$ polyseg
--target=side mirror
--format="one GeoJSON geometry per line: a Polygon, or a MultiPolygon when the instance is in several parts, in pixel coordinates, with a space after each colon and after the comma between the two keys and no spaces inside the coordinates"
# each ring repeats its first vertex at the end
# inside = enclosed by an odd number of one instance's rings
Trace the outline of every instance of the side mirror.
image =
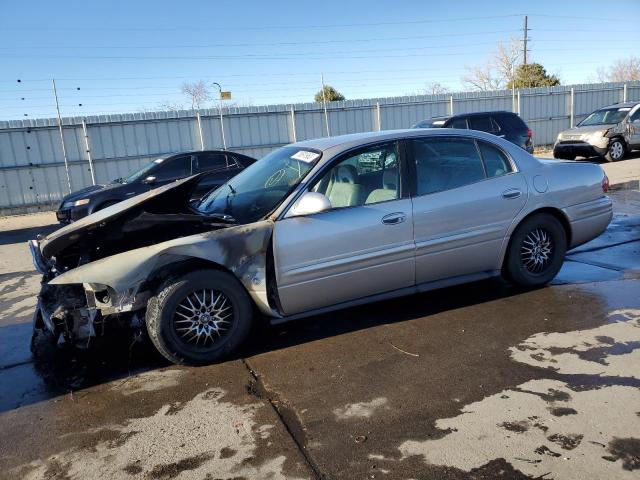
{"type": "Polygon", "coordinates": [[[301,216],[314,214],[326,211],[332,208],[330,200],[323,194],[316,192],[308,192],[298,199],[298,200],[288,212],[287,217],[301,216]]]}
{"type": "Polygon", "coordinates": [[[149,176],[145,178],[142,183],[151,185],[155,183],[156,181],[156,177],[154,176],[149,176]]]}

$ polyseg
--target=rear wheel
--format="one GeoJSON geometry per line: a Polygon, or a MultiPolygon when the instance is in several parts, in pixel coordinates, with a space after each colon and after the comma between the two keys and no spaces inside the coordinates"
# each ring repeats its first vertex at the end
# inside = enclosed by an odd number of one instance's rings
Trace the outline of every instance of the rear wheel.
{"type": "Polygon", "coordinates": [[[528,218],[517,227],[510,240],[504,267],[505,273],[509,280],[519,285],[528,287],[546,284],[556,276],[562,265],[567,246],[566,233],[563,226],[553,215],[542,213],[528,218]]]}
{"type": "Polygon", "coordinates": [[[202,270],[187,274],[179,278],[168,281],[148,303],[146,318],[147,330],[152,343],[165,358],[176,364],[208,364],[222,359],[237,349],[247,337],[251,328],[253,313],[251,302],[246,292],[235,277],[230,274],[216,270],[202,270]]]}
{"type": "Polygon", "coordinates": [[[616,138],[611,140],[606,154],[604,158],[609,162],[619,161],[624,157],[626,149],[624,142],[620,139],[616,138]]]}

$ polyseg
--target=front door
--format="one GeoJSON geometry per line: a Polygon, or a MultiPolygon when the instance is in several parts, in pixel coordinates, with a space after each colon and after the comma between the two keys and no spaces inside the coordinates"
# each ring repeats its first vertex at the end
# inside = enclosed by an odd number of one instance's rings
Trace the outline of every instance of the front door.
{"type": "Polygon", "coordinates": [[[392,142],[373,146],[347,154],[331,164],[310,189],[328,196],[333,207],[329,210],[318,214],[283,219],[276,222],[273,242],[276,277],[280,302],[285,314],[290,315],[407,287],[413,286],[415,277],[413,230],[411,199],[407,197],[400,182],[402,169],[397,142],[392,142]]]}
{"type": "Polygon", "coordinates": [[[419,284],[456,276],[492,271],[499,267],[498,258],[503,240],[513,220],[526,203],[527,185],[521,174],[516,171],[505,153],[499,148],[488,142],[454,136],[417,139],[410,141],[416,173],[416,195],[413,200],[413,210],[416,250],[416,283],[419,284]]]}

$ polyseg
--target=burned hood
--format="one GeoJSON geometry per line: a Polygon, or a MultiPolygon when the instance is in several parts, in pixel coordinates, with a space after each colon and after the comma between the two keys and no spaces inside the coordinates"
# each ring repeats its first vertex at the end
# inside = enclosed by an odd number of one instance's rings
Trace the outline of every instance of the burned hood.
{"type": "Polygon", "coordinates": [[[46,258],[50,258],[56,255],[71,245],[81,243],[91,236],[99,237],[102,232],[107,232],[111,229],[121,229],[123,223],[129,218],[133,218],[148,210],[161,214],[168,214],[177,213],[186,209],[190,198],[190,194],[198,180],[200,176],[192,176],[149,191],[123,201],[85,217],[54,232],[40,240],[40,248],[42,255],[46,258]]]}

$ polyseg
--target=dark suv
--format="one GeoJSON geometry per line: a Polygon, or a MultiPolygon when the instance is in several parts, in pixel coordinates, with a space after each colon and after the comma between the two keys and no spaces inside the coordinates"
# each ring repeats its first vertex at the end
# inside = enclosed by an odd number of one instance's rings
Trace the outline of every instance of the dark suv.
{"type": "Polygon", "coordinates": [[[56,214],[59,222],[69,223],[126,199],[187,176],[203,173],[192,194],[194,199],[219,186],[256,161],[255,159],[238,153],[218,150],[207,151],[187,152],[161,156],[146,164],[126,178],[118,178],[105,185],[94,185],[72,193],[64,197],[56,214]]]}
{"type": "Polygon", "coordinates": [[[468,113],[450,116],[435,117],[415,124],[412,128],[446,128],[469,129],[483,131],[503,138],[521,147],[530,153],[533,153],[533,148],[532,131],[524,121],[519,116],[514,113],[505,111],[496,111],[492,112],[484,112],[468,113]]]}

